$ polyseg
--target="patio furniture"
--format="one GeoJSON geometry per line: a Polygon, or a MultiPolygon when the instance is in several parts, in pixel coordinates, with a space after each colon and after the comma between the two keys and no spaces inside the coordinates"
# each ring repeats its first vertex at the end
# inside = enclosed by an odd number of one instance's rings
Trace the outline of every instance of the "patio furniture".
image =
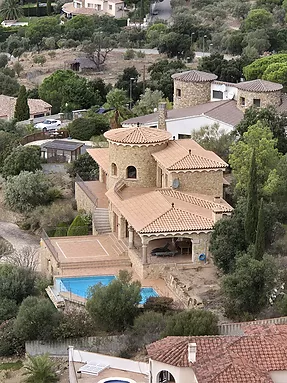
{"type": "Polygon", "coordinates": [[[169,243],[168,242],[165,246],[156,248],[151,251],[151,254],[152,256],[156,254],[154,253],[161,252],[165,252],[170,251],[169,247],[169,243]]]}
{"type": "Polygon", "coordinates": [[[176,247],[180,250],[180,254],[183,255],[183,250],[187,249],[187,254],[190,254],[190,249],[192,245],[191,241],[179,241],[177,242],[176,243],[176,247]]]}
{"type": "Polygon", "coordinates": [[[155,252],[154,254],[151,254],[158,257],[171,257],[175,256],[178,252],[177,250],[171,250],[167,251],[162,252],[164,251],[155,252]]]}

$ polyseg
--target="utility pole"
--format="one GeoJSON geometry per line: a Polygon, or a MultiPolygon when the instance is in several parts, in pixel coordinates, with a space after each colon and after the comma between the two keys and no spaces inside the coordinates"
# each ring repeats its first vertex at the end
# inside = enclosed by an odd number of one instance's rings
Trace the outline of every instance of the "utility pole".
{"type": "Polygon", "coordinates": [[[203,58],[205,54],[205,40],[207,37],[205,34],[203,37],[203,58]]]}
{"type": "Polygon", "coordinates": [[[130,99],[129,108],[131,111],[132,107],[132,101],[133,103],[132,96],[132,83],[133,85],[134,78],[132,78],[134,77],[130,78],[130,90],[129,88],[130,92],[130,99]]]}
{"type": "Polygon", "coordinates": [[[143,94],[145,92],[145,88],[146,74],[146,67],[144,64],[143,69],[143,94]]]}

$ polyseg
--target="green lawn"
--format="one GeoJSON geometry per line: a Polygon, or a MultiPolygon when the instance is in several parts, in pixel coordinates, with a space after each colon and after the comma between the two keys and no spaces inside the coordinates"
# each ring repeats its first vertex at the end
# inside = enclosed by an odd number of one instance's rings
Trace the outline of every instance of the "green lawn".
{"type": "Polygon", "coordinates": [[[20,369],[23,365],[22,361],[19,360],[19,361],[14,362],[0,363],[0,371],[3,370],[11,370],[15,371],[20,369]]]}

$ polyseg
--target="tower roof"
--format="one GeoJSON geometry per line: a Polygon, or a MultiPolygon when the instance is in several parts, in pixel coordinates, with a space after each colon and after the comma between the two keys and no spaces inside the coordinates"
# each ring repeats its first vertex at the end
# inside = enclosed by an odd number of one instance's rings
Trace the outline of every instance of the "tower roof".
{"type": "Polygon", "coordinates": [[[236,87],[239,89],[252,92],[259,92],[257,93],[266,92],[272,92],[280,90],[283,88],[283,85],[281,84],[268,81],[259,79],[248,81],[247,81],[236,84],[236,87]]]}
{"type": "Polygon", "coordinates": [[[185,82],[209,82],[217,79],[218,76],[214,74],[201,71],[193,70],[189,70],[191,71],[187,71],[180,73],[173,74],[171,77],[178,80],[185,82]]]}
{"type": "Polygon", "coordinates": [[[137,127],[114,129],[110,130],[105,133],[104,134],[108,141],[124,144],[130,145],[134,144],[137,145],[141,145],[156,144],[164,142],[171,138],[171,133],[167,132],[167,131],[154,128],[139,126],[141,127],[137,127]]]}

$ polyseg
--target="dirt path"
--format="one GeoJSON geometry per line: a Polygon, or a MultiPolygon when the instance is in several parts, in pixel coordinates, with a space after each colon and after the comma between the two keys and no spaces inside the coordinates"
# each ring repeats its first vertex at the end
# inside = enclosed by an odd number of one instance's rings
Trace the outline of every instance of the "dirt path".
{"type": "Polygon", "coordinates": [[[26,246],[30,246],[34,248],[38,248],[40,246],[39,242],[39,238],[24,231],[19,228],[16,224],[9,222],[1,222],[0,220],[0,236],[9,241],[16,250],[18,250],[26,246]]]}

